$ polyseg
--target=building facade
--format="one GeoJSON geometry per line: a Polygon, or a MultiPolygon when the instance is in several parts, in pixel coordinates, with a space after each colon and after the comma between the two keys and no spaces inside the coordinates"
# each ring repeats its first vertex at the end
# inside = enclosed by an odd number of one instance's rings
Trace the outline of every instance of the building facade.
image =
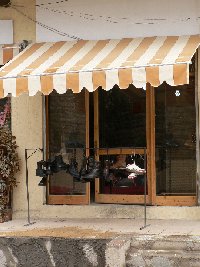
{"type": "MultiPolygon", "coordinates": [[[[196,212],[198,201],[197,177],[198,169],[198,117],[198,75],[197,71],[198,59],[196,54],[190,73],[190,82],[188,86],[171,87],[165,84],[156,89],[153,96],[149,87],[146,91],[132,87],[124,93],[116,88],[105,94],[101,91],[93,95],[83,92],[78,95],[74,95],[68,92],[63,95],[52,94],[46,98],[46,105],[43,94],[38,93],[34,96],[22,95],[16,98],[12,97],[12,130],[17,139],[21,161],[21,171],[18,175],[18,187],[14,190],[13,199],[13,215],[17,218],[26,216],[27,211],[24,151],[28,149],[44,148],[45,154],[49,156],[48,152],[52,152],[53,156],[60,153],[68,141],[68,146],[63,149],[71,150],[70,143],[81,143],[76,152],[76,159],[80,158],[79,167],[83,156],[83,146],[88,157],[91,152],[103,162],[109,159],[116,165],[116,157],[121,155],[121,162],[124,156],[129,160],[138,160],[136,154],[144,158],[147,149],[147,203],[151,205],[178,206],[194,206],[191,210],[194,217],[199,218],[200,212],[196,212]],[[128,123],[118,123],[131,116],[135,118],[128,123]],[[126,139],[130,132],[134,142],[126,139]],[[119,115],[115,111],[119,105],[119,115]],[[113,123],[117,117],[117,126],[113,123]],[[114,140],[114,131],[118,131],[114,140]],[[108,120],[106,114],[113,118],[108,120]],[[111,106],[107,105],[112,99],[111,106]],[[72,128],[71,132],[65,130],[72,128]]],[[[12,19],[14,24],[14,42],[18,43],[25,39],[33,42],[64,41],[78,38],[83,39],[115,39],[139,37],[164,36],[178,36],[199,34],[199,27],[198,14],[199,6],[198,1],[183,1],[181,8],[178,1],[171,1],[160,6],[158,1],[154,1],[154,8],[147,6],[143,8],[147,3],[143,0],[135,7],[134,1],[126,1],[122,3],[114,1],[93,4],[89,1],[85,2],[84,6],[78,1],[71,3],[48,4],[47,1],[40,0],[36,2],[32,1],[27,7],[26,1],[17,2],[15,8],[9,7],[0,9],[0,19],[12,19]]],[[[137,181],[134,190],[112,187],[110,190],[110,184],[103,185],[97,181],[87,185],[77,185],[79,194],[83,190],[86,195],[91,191],[96,194],[96,198],[91,194],[92,202],[102,203],[98,205],[88,205],[83,208],[80,204],[88,204],[89,200],[84,198],[69,197],[70,192],[61,190],[74,185],[65,183],[66,177],[62,178],[60,174],[51,178],[48,188],[38,186],[39,178],[35,176],[36,164],[44,156],[38,151],[28,160],[29,174],[29,190],[31,215],[35,217],[104,217],[109,213],[117,217],[134,217],[138,207],[130,204],[144,204],[144,178],[137,181]],[[54,204],[79,204],[75,206],[68,205],[58,206],[54,204]],[[130,206],[121,206],[117,204],[128,204],[130,206]]],[[[188,211],[183,210],[177,213],[176,207],[173,211],[165,206],[164,214],[162,207],[151,207],[148,215],[153,218],[184,217],[188,211]]],[[[75,152],[69,151],[64,151],[68,154],[75,152]]]]}

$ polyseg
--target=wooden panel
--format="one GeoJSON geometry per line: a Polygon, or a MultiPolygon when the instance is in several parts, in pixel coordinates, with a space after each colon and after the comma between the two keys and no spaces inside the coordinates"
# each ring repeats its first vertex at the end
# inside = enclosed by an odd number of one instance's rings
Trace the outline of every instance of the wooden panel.
{"type": "Polygon", "coordinates": [[[99,178],[95,178],[95,203],[96,201],[96,197],[97,199],[99,192],[100,194],[100,185],[99,187],[100,183],[99,178]]]}
{"type": "Polygon", "coordinates": [[[89,133],[90,135],[89,130],[89,93],[86,89],[85,91],[85,102],[86,118],[86,157],[88,157],[90,153],[89,149],[88,149],[90,146],[89,137],[90,139],[89,133]]]}
{"type": "MultiPolygon", "coordinates": [[[[109,194],[98,194],[95,199],[95,202],[100,203],[108,203],[112,204],[116,203],[121,204],[144,204],[144,195],[127,195],[109,194]]],[[[147,203],[149,202],[149,198],[147,195],[146,201],[147,199],[147,203]]]]}
{"type": "Polygon", "coordinates": [[[156,198],[155,200],[157,205],[166,206],[194,206],[198,203],[197,202],[196,196],[156,196],[156,198]]]}
{"type": "Polygon", "coordinates": [[[46,157],[49,158],[49,97],[47,96],[45,96],[45,102],[46,108],[45,106],[46,110],[46,157]]]}
{"type": "MultiPolygon", "coordinates": [[[[46,113],[45,111],[46,119],[46,158],[43,160],[47,160],[49,157],[49,97],[47,96],[45,96],[45,105],[46,113]]],[[[48,202],[49,190],[50,190],[49,185],[49,176],[47,179],[46,194],[46,203],[49,204],[48,202]]]]}
{"type": "Polygon", "coordinates": [[[151,204],[155,204],[156,190],[156,180],[155,159],[155,109],[154,88],[149,84],[147,84],[146,93],[147,93],[146,112],[147,117],[146,118],[146,123],[147,147],[147,165],[148,185],[148,190],[151,201],[151,204]]]}
{"type": "Polygon", "coordinates": [[[137,148],[133,149],[129,148],[112,148],[106,149],[100,148],[99,151],[99,155],[110,155],[125,154],[139,154],[144,155],[144,149],[142,148],[137,148]]]}
{"type": "MultiPolygon", "coordinates": [[[[110,203],[115,204],[113,203],[124,204],[144,204],[144,195],[128,195],[110,194],[100,194],[100,189],[99,185],[100,181],[99,178],[96,178],[95,181],[95,202],[98,203],[110,203]]],[[[146,201],[149,205],[149,198],[150,197],[146,196],[146,201]]]]}
{"type": "MultiPolygon", "coordinates": [[[[95,148],[99,148],[99,108],[98,95],[98,91],[97,89],[94,93],[94,146],[95,148]]],[[[96,149],[95,158],[96,160],[100,160],[99,159],[98,151],[96,149]]]]}
{"type": "Polygon", "coordinates": [[[199,155],[200,149],[200,118],[199,113],[200,115],[200,104],[199,106],[200,100],[200,67],[198,67],[200,63],[200,48],[198,48],[195,59],[195,96],[196,114],[196,147],[197,151],[196,155],[197,163],[197,197],[198,205],[200,205],[200,153],[199,155]]]}
{"type": "Polygon", "coordinates": [[[58,204],[63,205],[63,204],[72,205],[86,205],[90,204],[90,182],[86,183],[86,194],[84,195],[48,195],[48,204],[52,204],[54,205],[58,204]]]}

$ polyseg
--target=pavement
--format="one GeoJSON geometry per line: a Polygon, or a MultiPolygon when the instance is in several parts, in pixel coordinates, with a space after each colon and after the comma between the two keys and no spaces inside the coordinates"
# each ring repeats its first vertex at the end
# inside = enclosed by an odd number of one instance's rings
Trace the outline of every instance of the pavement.
{"type": "Polygon", "coordinates": [[[7,267],[19,266],[44,267],[67,266],[71,267],[75,266],[88,267],[120,267],[124,266],[131,267],[175,267],[179,266],[184,267],[200,267],[200,230],[199,221],[195,220],[147,220],[145,228],[145,221],[141,219],[90,219],[49,219],[31,220],[30,224],[25,220],[14,220],[0,224],[0,266],[7,267]]]}
{"type": "Polygon", "coordinates": [[[199,221],[181,220],[147,220],[145,228],[145,221],[141,219],[115,219],[65,219],[31,220],[31,224],[28,224],[27,220],[21,220],[15,219],[11,221],[2,223],[0,225],[0,237],[19,236],[34,236],[43,237],[50,236],[55,237],[78,238],[107,238],[122,235],[144,235],[167,236],[200,236],[200,230],[199,221]]]}

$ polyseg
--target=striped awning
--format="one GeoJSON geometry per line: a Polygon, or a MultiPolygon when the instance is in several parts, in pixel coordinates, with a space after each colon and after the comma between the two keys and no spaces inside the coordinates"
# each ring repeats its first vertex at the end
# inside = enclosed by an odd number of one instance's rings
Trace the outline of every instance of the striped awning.
{"type": "Polygon", "coordinates": [[[71,89],[76,93],[80,92],[82,88],[86,88],[91,92],[100,86],[107,90],[112,88],[116,83],[121,88],[127,88],[130,84],[134,84],[137,88],[145,87],[146,83],[150,83],[153,86],[158,86],[165,81],[171,85],[179,85],[189,83],[189,66],[191,59],[199,45],[200,41],[200,35],[192,36],[155,37],[114,40],[94,40],[90,41],[86,40],[73,41],[50,43],[36,43],[30,45],[22,52],[7,64],[0,69],[0,96],[2,97],[10,93],[14,96],[18,95],[24,92],[34,95],[38,90],[47,95],[54,89],[59,93],[64,93],[67,89],[71,89]]]}
{"type": "Polygon", "coordinates": [[[19,52],[19,45],[9,44],[11,45],[0,45],[0,65],[4,65],[5,64],[14,58],[19,52]]]}

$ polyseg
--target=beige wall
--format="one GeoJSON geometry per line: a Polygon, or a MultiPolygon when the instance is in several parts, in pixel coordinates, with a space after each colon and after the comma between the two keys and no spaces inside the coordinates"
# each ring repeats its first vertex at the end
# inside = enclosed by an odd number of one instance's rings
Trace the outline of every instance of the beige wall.
{"type": "MultiPolygon", "coordinates": [[[[21,170],[17,177],[18,185],[16,189],[14,189],[13,200],[13,212],[17,211],[26,211],[27,209],[26,195],[25,164],[24,158],[25,148],[33,148],[42,147],[42,96],[39,94],[33,97],[23,95],[17,98],[12,98],[12,130],[17,139],[17,143],[19,147],[18,150],[21,161],[21,170]]],[[[7,19],[13,20],[14,32],[14,42],[18,43],[25,39],[34,42],[36,38],[36,26],[34,22],[11,8],[0,8],[0,20],[7,19]]],[[[41,152],[36,152],[28,161],[30,185],[29,183],[30,193],[30,205],[32,209],[40,209],[43,203],[43,188],[38,187],[39,178],[35,176],[36,162],[42,158],[41,152]]],[[[17,7],[22,11],[34,20],[35,20],[35,0],[13,0],[12,5],[25,6],[23,7],[17,7]]]]}
{"type": "MultiPolygon", "coordinates": [[[[25,39],[35,41],[36,37],[36,26],[34,22],[22,15],[12,8],[1,8],[0,6],[0,20],[13,20],[14,30],[14,42],[19,42],[25,39]]],[[[35,20],[36,15],[35,14],[35,0],[12,0],[12,4],[18,6],[17,8],[24,12],[25,14],[34,20],[35,20]]]]}

